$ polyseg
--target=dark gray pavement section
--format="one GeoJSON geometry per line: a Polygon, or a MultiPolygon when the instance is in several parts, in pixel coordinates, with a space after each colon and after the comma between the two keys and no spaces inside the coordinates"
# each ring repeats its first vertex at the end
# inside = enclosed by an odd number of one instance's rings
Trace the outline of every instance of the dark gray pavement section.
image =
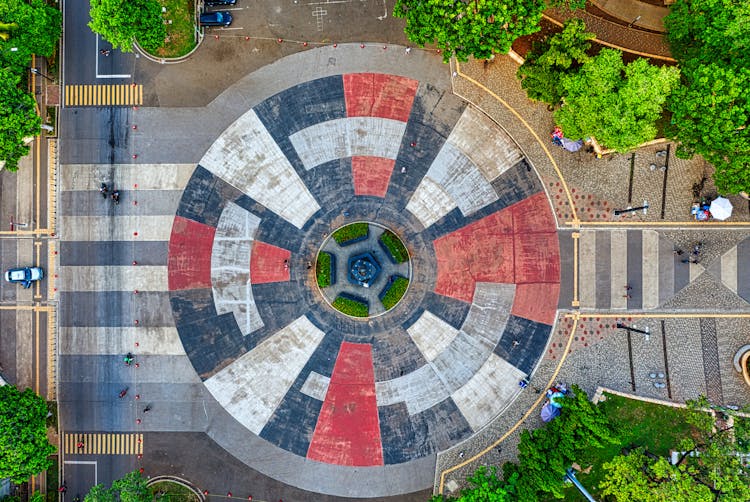
{"type": "Polygon", "coordinates": [[[595,238],[596,254],[597,259],[595,267],[596,271],[596,306],[600,309],[609,309],[611,304],[611,280],[610,276],[611,262],[611,239],[609,233],[598,231],[595,238]]]}
{"type": "Polygon", "coordinates": [[[572,309],[574,282],[574,276],[573,272],[574,266],[574,243],[572,235],[573,231],[558,231],[558,235],[560,262],[560,292],[558,302],[558,308],[563,309],[572,309]]]}
{"type": "Polygon", "coordinates": [[[130,215],[175,215],[183,191],[169,190],[127,190],[115,186],[120,195],[120,203],[116,205],[110,197],[104,199],[98,191],[63,191],[60,195],[58,203],[59,215],[70,216],[81,215],[85,216],[130,215]]]}
{"type": "Polygon", "coordinates": [[[141,266],[167,265],[168,255],[168,241],[61,241],[59,244],[58,265],[63,266],[131,266],[134,260],[141,266]]]}
{"type": "MultiPolygon", "coordinates": [[[[251,496],[256,500],[266,500],[338,502],[363,500],[359,498],[337,497],[304,490],[280,482],[254,469],[248,467],[221,448],[217,448],[210,437],[201,433],[165,433],[153,434],[147,433],[144,437],[144,454],[142,462],[146,475],[159,475],[166,472],[188,479],[202,490],[206,490],[220,498],[231,491],[233,497],[244,498],[251,496]],[[173,455],[174,450],[185,452],[180,455],[173,455]]],[[[374,497],[370,499],[374,502],[424,502],[430,498],[432,491],[428,489],[392,497],[374,497]]],[[[300,468],[299,464],[284,466],[285,458],[277,453],[283,450],[268,451],[261,443],[260,445],[248,444],[247,448],[258,447],[261,453],[272,456],[265,458],[267,464],[278,464],[286,470],[300,468]]],[[[358,478],[346,475],[335,477],[333,481],[342,487],[358,485],[358,478]]],[[[317,462],[306,461],[304,469],[317,462]]],[[[399,473],[393,472],[394,479],[400,477],[399,473]]],[[[406,468],[404,475],[410,475],[411,471],[406,468]]]]}
{"type": "Polygon", "coordinates": [[[638,309],[642,308],[643,298],[642,263],[643,258],[642,253],[642,231],[638,230],[627,230],[627,285],[623,285],[624,294],[628,293],[627,303],[628,309],[638,309]],[[629,286],[632,289],[625,291],[625,286],[629,286]]]}
{"type": "Polygon", "coordinates": [[[91,291],[89,292],[60,292],[59,297],[59,308],[58,321],[60,326],[83,327],[128,327],[132,326],[155,327],[174,326],[168,292],[152,292],[146,291],[135,294],[131,291],[91,291]]]}

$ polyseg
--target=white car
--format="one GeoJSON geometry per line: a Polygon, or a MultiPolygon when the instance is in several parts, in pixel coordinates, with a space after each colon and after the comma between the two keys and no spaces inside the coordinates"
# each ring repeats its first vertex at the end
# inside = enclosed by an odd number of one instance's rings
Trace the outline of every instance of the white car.
{"type": "Polygon", "coordinates": [[[42,268],[38,267],[25,267],[21,268],[14,268],[6,271],[5,276],[6,281],[13,283],[19,283],[23,284],[25,288],[29,288],[32,282],[40,280],[44,277],[44,272],[42,268]]]}

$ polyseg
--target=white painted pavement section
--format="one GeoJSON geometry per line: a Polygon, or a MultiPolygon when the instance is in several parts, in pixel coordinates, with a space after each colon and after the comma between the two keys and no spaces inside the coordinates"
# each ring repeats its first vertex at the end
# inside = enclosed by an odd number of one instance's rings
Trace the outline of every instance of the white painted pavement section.
{"type": "Polygon", "coordinates": [[[378,407],[404,402],[410,417],[436,405],[449,397],[449,392],[441,380],[435,369],[428,363],[407,374],[388,381],[376,382],[376,394],[378,407]]]}
{"type": "Polygon", "coordinates": [[[642,233],[642,307],[645,309],[654,309],[658,307],[659,303],[659,265],[660,261],[659,250],[659,234],[653,230],[644,230],[642,233]]]}
{"type": "Polygon", "coordinates": [[[737,277],[737,246],[734,246],[721,256],[720,264],[721,276],[721,280],[724,285],[736,294],[738,286],[737,277]]]}
{"type": "Polygon", "coordinates": [[[460,330],[474,338],[484,338],[494,347],[499,341],[505,329],[512,307],[515,296],[516,284],[511,284],[477,282],[472,303],[468,314],[460,330]]]}
{"type": "Polygon", "coordinates": [[[610,281],[610,307],[613,309],[627,309],[627,296],[628,292],[624,287],[628,285],[627,278],[627,231],[618,229],[610,231],[610,268],[611,272],[610,281]]]}
{"type": "Polygon", "coordinates": [[[134,350],[137,342],[137,353],[144,355],[160,355],[175,356],[186,355],[176,328],[171,327],[61,327],[58,329],[59,335],[58,354],[63,355],[109,355],[116,354],[121,355],[134,350]]]}
{"type": "Polygon", "coordinates": [[[56,286],[61,292],[72,291],[168,291],[168,272],[166,266],[62,266],[57,268],[59,277],[56,282],[56,286]]]}
{"type": "Polygon", "coordinates": [[[477,167],[487,181],[492,181],[516,164],[523,158],[521,151],[509,136],[494,122],[482,112],[471,105],[467,107],[446,141],[452,144],[471,160],[477,167]]]}
{"type": "Polygon", "coordinates": [[[299,228],[320,208],[318,204],[253,110],[250,110],[225,130],[209,149],[200,163],[205,168],[299,228]]]}
{"type": "Polygon", "coordinates": [[[211,280],[215,306],[218,314],[232,313],[242,334],[247,335],[265,326],[255,304],[250,281],[250,259],[253,239],[260,222],[260,218],[230,201],[223,210],[216,229],[211,256],[211,280]]]}
{"type": "Polygon", "coordinates": [[[424,177],[407,204],[406,209],[412,213],[422,224],[426,228],[432,225],[446,214],[456,207],[456,203],[440,185],[428,177],[424,177]]]}
{"type": "Polygon", "coordinates": [[[327,393],[328,387],[330,383],[330,377],[314,372],[310,372],[301,389],[301,392],[306,395],[320,401],[324,401],[327,393]]]}
{"type": "Polygon", "coordinates": [[[457,390],[451,396],[462,414],[475,432],[487,424],[509,404],[521,390],[517,383],[526,376],[525,374],[505,360],[493,353],[467,383],[457,390]]]}
{"type": "Polygon", "coordinates": [[[579,245],[580,249],[579,256],[579,296],[581,308],[596,308],[596,231],[588,230],[583,230],[580,232],[579,245]]]}
{"type": "Polygon", "coordinates": [[[249,352],[245,354],[205,382],[206,387],[216,399],[237,421],[256,434],[260,433],[312,354],[324,337],[324,333],[313,325],[306,317],[302,316],[283,328],[249,352]]]}
{"type": "Polygon", "coordinates": [[[497,193],[489,182],[470,159],[454,146],[446,141],[441,148],[425,176],[433,180],[447,192],[459,208],[464,216],[470,215],[497,200],[497,193]]]}
{"type": "Polygon", "coordinates": [[[699,276],[705,272],[705,268],[702,264],[698,263],[694,263],[690,262],[689,265],[689,281],[692,282],[696,280],[699,276]]]}
{"type": "Polygon", "coordinates": [[[369,156],[395,159],[399,151],[406,126],[405,122],[376,117],[353,117],[336,119],[316,124],[290,135],[290,140],[307,170],[311,169],[328,161],[355,156],[369,156]]]}
{"type": "Polygon", "coordinates": [[[69,164],[60,169],[60,185],[57,190],[99,190],[101,182],[120,189],[131,190],[136,189],[136,184],[138,190],[183,190],[187,184],[196,168],[196,164],[69,164]]]}
{"type": "Polygon", "coordinates": [[[417,321],[408,328],[407,331],[417,347],[428,362],[432,361],[442,352],[446,349],[457,335],[459,330],[444,321],[435,315],[428,311],[424,311],[417,321]]]}
{"type": "Polygon", "coordinates": [[[60,219],[60,239],[64,241],[169,241],[173,225],[174,215],[131,215],[127,216],[104,217],[100,216],[70,216],[60,219]]]}

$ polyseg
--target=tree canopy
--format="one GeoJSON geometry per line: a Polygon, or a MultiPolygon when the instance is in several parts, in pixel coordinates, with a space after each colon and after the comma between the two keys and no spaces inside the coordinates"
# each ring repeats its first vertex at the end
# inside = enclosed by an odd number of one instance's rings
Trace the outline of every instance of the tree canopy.
{"type": "Polygon", "coordinates": [[[161,4],[156,0],[90,0],[91,7],[90,12],[91,20],[89,27],[109,42],[114,47],[131,53],[135,39],[144,50],[152,52],[163,45],[166,35],[166,30],[161,10],[161,4]]]}
{"type": "Polygon", "coordinates": [[[25,72],[31,60],[32,54],[50,57],[55,53],[61,33],[62,19],[60,11],[45,4],[43,0],[32,0],[28,2],[21,0],[0,0],[0,20],[2,24],[0,31],[6,35],[0,37],[0,52],[4,66],[12,68],[16,72],[25,72]]]}
{"type": "Polygon", "coordinates": [[[428,44],[435,44],[443,53],[443,59],[446,63],[454,54],[459,61],[466,61],[470,56],[483,59],[489,58],[496,53],[507,53],[516,38],[540,31],[539,23],[546,5],[544,0],[516,0],[512,1],[492,0],[468,0],[464,1],[442,0],[398,0],[394,7],[393,16],[406,19],[405,33],[412,42],[422,47],[428,44]]]}
{"type": "Polygon", "coordinates": [[[521,85],[526,91],[528,97],[533,100],[545,102],[551,105],[558,105],[563,97],[561,82],[563,76],[577,71],[583,63],[588,62],[591,58],[586,54],[591,45],[589,41],[595,38],[595,34],[586,32],[585,24],[581,19],[574,18],[569,20],[564,24],[562,32],[546,38],[541,42],[535,42],[525,61],[518,70],[517,76],[521,81],[521,85]]]}
{"type": "Polygon", "coordinates": [[[150,502],[153,497],[148,487],[146,478],[142,477],[138,471],[134,471],[127,474],[122,478],[114,481],[111,488],[107,488],[102,484],[95,485],[84,498],[84,502],[150,502]]]}
{"type": "Polygon", "coordinates": [[[50,444],[47,438],[46,424],[47,408],[46,403],[43,399],[28,388],[22,392],[12,385],[0,386],[0,478],[10,478],[13,482],[18,484],[28,481],[29,477],[44,471],[52,465],[52,460],[48,457],[55,452],[54,446],[50,444]]]}
{"type": "Polygon", "coordinates": [[[673,67],[658,67],[649,64],[647,60],[640,58],[626,65],[623,61],[619,51],[605,48],[596,56],[584,64],[578,72],[564,75],[561,80],[564,104],[555,114],[555,119],[568,137],[576,139],[594,135],[601,144],[621,152],[627,151],[646,141],[654,139],[657,133],[656,122],[661,116],[665,100],[679,79],[679,71],[673,67]]]}
{"type": "Polygon", "coordinates": [[[677,0],[664,21],[671,50],[682,71],[682,80],[669,99],[668,106],[673,114],[670,136],[678,142],[677,155],[688,158],[697,152],[717,168],[713,178],[720,191],[734,193],[750,190],[750,118],[750,98],[747,91],[750,85],[750,4],[745,0],[677,0]]]}
{"type": "Polygon", "coordinates": [[[39,134],[41,122],[41,118],[36,114],[36,105],[33,95],[20,88],[22,77],[5,68],[0,68],[0,159],[5,161],[5,169],[12,171],[17,170],[20,158],[28,154],[29,148],[23,139],[39,134]]]}

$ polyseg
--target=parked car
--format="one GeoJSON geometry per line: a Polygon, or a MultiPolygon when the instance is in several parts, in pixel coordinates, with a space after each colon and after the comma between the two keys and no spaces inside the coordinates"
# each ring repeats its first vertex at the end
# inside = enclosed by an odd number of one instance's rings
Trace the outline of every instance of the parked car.
{"type": "Polygon", "coordinates": [[[231,13],[227,11],[217,11],[213,12],[205,12],[200,15],[200,26],[229,26],[232,22],[233,19],[231,13]]]}
{"type": "Polygon", "coordinates": [[[236,4],[236,0],[204,0],[204,5],[207,6],[217,6],[230,5],[234,5],[236,4]]]}
{"type": "Polygon", "coordinates": [[[23,284],[25,288],[29,288],[32,282],[43,279],[44,275],[43,269],[39,267],[24,267],[22,268],[14,268],[6,271],[5,276],[6,281],[13,283],[18,283],[23,284]]]}

